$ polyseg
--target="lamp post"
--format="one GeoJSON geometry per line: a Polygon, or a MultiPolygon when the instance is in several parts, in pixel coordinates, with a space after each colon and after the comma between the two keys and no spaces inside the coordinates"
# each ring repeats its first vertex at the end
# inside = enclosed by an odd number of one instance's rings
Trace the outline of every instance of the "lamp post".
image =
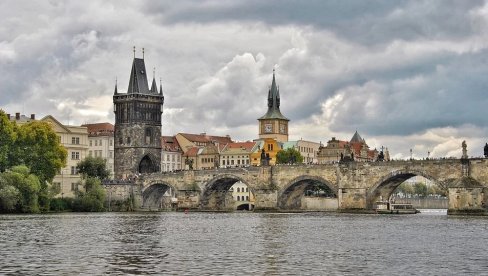
{"type": "Polygon", "coordinates": [[[413,160],[413,151],[414,150],[410,149],[410,160],[413,160]]]}

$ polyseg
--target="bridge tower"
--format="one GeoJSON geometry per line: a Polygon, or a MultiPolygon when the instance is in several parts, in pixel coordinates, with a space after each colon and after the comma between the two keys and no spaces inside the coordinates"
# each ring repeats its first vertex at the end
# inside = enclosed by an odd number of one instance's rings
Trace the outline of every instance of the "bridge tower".
{"type": "Polygon", "coordinates": [[[114,149],[114,164],[115,178],[125,178],[140,173],[148,173],[160,171],[161,158],[161,145],[160,141],[161,133],[161,117],[163,110],[164,98],[161,85],[158,93],[158,91],[154,75],[151,88],[148,87],[147,74],[144,59],[144,48],[142,58],[135,58],[135,47],[134,50],[134,55],[127,93],[118,93],[116,82],[113,99],[115,118],[114,149]]]}
{"type": "Polygon", "coordinates": [[[273,69],[273,75],[272,84],[268,92],[268,108],[267,113],[258,119],[259,123],[259,139],[272,138],[280,142],[288,142],[288,125],[289,119],[282,115],[279,108],[280,106],[280,95],[278,86],[276,85],[275,74],[273,69]]]}

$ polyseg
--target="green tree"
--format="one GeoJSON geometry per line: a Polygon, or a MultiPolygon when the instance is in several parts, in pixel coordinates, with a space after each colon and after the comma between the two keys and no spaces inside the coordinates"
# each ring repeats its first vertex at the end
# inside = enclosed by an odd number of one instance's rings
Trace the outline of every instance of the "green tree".
{"type": "Polygon", "coordinates": [[[108,178],[110,176],[110,172],[106,167],[106,162],[103,158],[99,157],[93,157],[89,156],[82,161],[77,164],[77,170],[82,174],[84,178],[97,178],[101,180],[108,178]]]}
{"type": "Polygon", "coordinates": [[[415,194],[420,197],[426,197],[428,192],[428,188],[427,188],[426,184],[418,182],[419,183],[415,183],[413,186],[415,194]]]}
{"type": "Polygon", "coordinates": [[[287,149],[278,151],[276,158],[278,164],[295,163],[301,163],[303,162],[303,158],[300,153],[299,151],[294,148],[289,148],[287,149]]]}
{"type": "Polygon", "coordinates": [[[29,167],[23,166],[16,166],[5,172],[0,174],[0,190],[5,191],[5,194],[2,193],[2,207],[6,211],[11,211],[14,204],[16,210],[21,212],[30,213],[39,212],[39,208],[38,199],[41,188],[40,182],[37,176],[30,173],[29,167]]]}
{"type": "Polygon", "coordinates": [[[13,127],[17,135],[10,154],[10,166],[24,164],[31,169],[32,173],[38,176],[42,186],[45,187],[47,182],[51,182],[59,170],[66,165],[67,151],[60,143],[56,134],[48,123],[39,121],[35,121],[13,127]]]}
{"type": "Polygon", "coordinates": [[[105,191],[101,184],[100,179],[92,177],[88,177],[85,181],[85,192],[78,191],[75,199],[73,203],[73,210],[77,211],[90,212],[95,212],[104,211],[105,191]]]}
{"type": "Polygon", "coordinates": [[[9,166],[8,156],[14,141],[14,130],[12,124],[7,117],[4,111],[0,109],[0,172],[4,172],[9,166]]]}

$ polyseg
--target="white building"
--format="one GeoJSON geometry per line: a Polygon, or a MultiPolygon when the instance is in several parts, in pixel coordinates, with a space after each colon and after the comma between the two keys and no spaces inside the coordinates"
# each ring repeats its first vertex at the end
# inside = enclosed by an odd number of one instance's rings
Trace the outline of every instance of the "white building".
{"type": "Polygon", "coordinates": [[[161,159],[161,171],[164,172],[177,171],[183,168],[182,159],[183,152],[181,149],[177,140],[174,136],[162,136],[161,139],[162,154],[161,159]]]}
{"type": "Polygon", "coordinates": [[[251,160],[251,154],[257,142],[236,142],[234,143],[228,143],[225,145],[220,153],[220,167],[241,167],[250,166],[251,160]]]}
{"type": "Polygon", "coordinates": [[[293,148],[300,152],[300,153],[303,158],[303,163],[306,164],[314,164],[318,163],[317,155],[319,150],[320,144],[315,142],[307,141],[300,139],[301,140],[293,141],[289,141],[284,143],[283,145],[283,149],[285,150],[289,148],[293,148]]]}

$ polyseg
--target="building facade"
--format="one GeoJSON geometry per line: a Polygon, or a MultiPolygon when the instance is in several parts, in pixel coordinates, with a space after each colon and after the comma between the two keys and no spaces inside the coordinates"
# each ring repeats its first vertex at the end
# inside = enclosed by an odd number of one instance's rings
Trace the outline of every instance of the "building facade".
{"type": "Polygon", "coordinates": [[[87,156],[88,152],[88,131],[86,127],[80,126],[71,126],[62,124],[52,116],[48,115],[40,120],[49,123],[58,136],[59,141],[66,149],[68,154],[66,167],[65,165],[53,179],[53,185],[59,188],[60,192],[57,196],[60,197],[75,197],[75,192],[82,188],[81,181],[81,176],[77,170],[77,164],[87,156]]]}
{"type": "Polygon", "coordinates": [[[183,153],[175,137],[176,136],[162,136],[161,139],[162,154],[161,159],[161,171],[164,172],[179,171],[185,166],[182,163],[183,158],[182,157],[183,153]]]}
{"type": "Polygon", "coordinates": [[[265,164],[272,165],[276,165],[276,156],[279,151],[283,149],[283,143],[278,142],[276,139],[270,138],[261,139],[255,140],[256,144],[251,154],[251,166],[259,166],[265,164]],[[263,160],[262,155],[265,159],[263,160]]]}
{"type": "Polygon", "coordinates": [[[256,144],[256,142],[237,142],[231,143],[226,144],[220,154],[220,166],[225,168],[226,167],[245,167],[251,165],[251,155],[256,144]]]}
{"type": "Polygon", "coordinates": [[[88,141],[89,145],[88,152],[88,156],[94,157],[98,157],[103,158],[106,162],[106,167],[110,172],[110,178],[113,178],[114,174],[114,126],[109,123],[96,123],[92,124],[87,124],[81,125],[87,128],[88,134],[88,141]]]}
{"type": "Polygon", "coordinates": [[[361,137],[357,131],[356,131],[350,141],[344,141],[338,140],[334,137],[327,142],[327,146],[322,146],[320,147],[317,155],[318,163],[322,164],[338,162],[344,159],[349,160],[353,160],[359,162],[369,162],[376,161],[379,153],[376,149],[370,150],[365,140],[361,137]]]}
{"type": "Polygon", "coordinates": [[[153,78],[151,89],[149,89],[147,79],[144,58],[141,59],[134,56],[127,93],[118,93],[116,84],[113,97],[115,118],[114,160],[115,172],[115,178],[125,178],[142,173],[146,173],[159,172],[161,164],[161,117],[163,110],[164,98],[161,85],[158,93],[158,91],[154,77],[153,78]]]}
{"type": "Polygon", "coordinates": [[[282,115],[280,111],[280,95],[279,90],[276,84],[275,73],[273,72],[272,84],[268,92],[268,109],[265,115],[264,115],[258,119],[259,125],[259,139],[266,139],[271,138],[276,140],[279,142],[284,142],[288,141],[288,127],[289,119],[282,115]]]}
{"type": "Polygon", "coordinates": [[[314,164],[318,163],[318,160],[317,155],[320,147],[320,143],[313,142],[300,139],[301,140],[294,141],[290,141],[283,143],[283,149],[285,150],[289,148],[293,148],[297,150],[301,155],[303,158],[303,163],[306,164],[314,164]]]}

